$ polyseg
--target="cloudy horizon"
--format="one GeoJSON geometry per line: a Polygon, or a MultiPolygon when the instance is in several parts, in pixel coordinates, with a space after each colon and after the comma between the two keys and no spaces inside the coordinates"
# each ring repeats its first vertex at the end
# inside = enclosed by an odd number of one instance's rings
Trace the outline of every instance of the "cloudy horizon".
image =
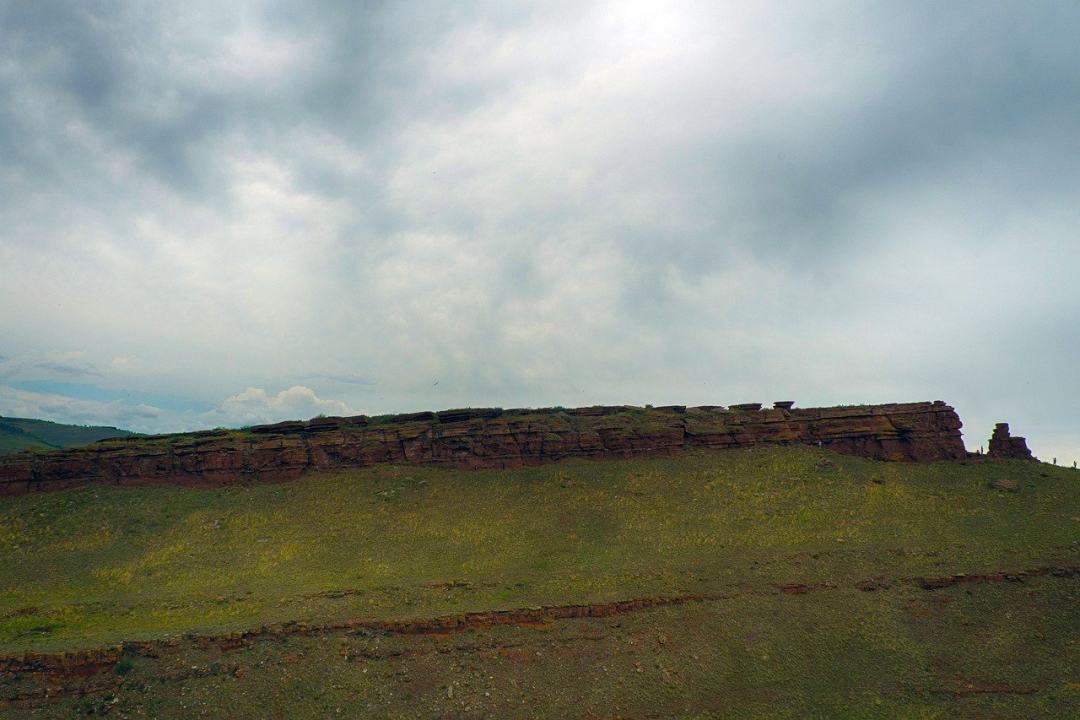
{"type": "Polygon", "coordinates": [[[1041,459],[1080,460],[1080,241],[1080,4],[1061,2],[852,3],[712,2],[383,3],[195,2],[173,7],[132,3],[0,2],[0,414],[162,432],[330,415],[484,406],[715,404],[792,399],[802,406],[945,399],[960,413],[969,450],[984,446],[995,422],[1008,421],[1041,459]]]}

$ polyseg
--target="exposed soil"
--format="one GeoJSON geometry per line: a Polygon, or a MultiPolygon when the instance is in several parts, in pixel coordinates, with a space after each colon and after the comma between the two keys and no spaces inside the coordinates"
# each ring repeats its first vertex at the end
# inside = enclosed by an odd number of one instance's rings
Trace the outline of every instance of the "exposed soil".
{"type": "MultiPolygon", "coordinates": [[[[556,621],[574,618],[603,618],[653,608],[730,599],[742,595],[801,595],[840,588],[845,584],[824,581],[811,584],[780,584],[765,588],[672,596],[654,596],[605,603],[534,607],[474,612],[424,619],[386,620],[358,618],[336,623],[320,624],[285,622],[234,633],[184,636],[183,640],[222,653],[248,646],[260,640],[356,631],[403,635],[446,635],[497,626],[541,627],[556,621]]],[[[181,637],[156,640],[128,641],[109,647],[63,652],[0,656],[0,677],[30,674],[52,682],[90,677],[106,671],[114,671],[125,656],[157,657],[181,644],[181,637]]],[[[926,591],[933,591],[961,584],[1020,583],[1035,577],[1071,577],[1080,575],[1080,565],[1068,566],[1042,566],[1028,569],[979,574],[958,574],[936,577],[916,577],[874,578],[851,583],[850,587],[866,592],[880,591],[902,585],[914,585],[926,591]]]]}

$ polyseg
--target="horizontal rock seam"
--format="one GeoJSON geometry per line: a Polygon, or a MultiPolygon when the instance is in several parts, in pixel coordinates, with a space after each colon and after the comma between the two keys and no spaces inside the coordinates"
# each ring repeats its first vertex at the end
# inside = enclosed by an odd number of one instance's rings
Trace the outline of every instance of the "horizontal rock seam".
{"type": "Polygon", "coordinates": [[[416,463],[470,469],[518,467],[575,458],[623,458],[673,454],[687,448],[742,448],[766,445],[805,444],[878,460],[915,461],[959,459],[967,456],[960,433],[961,421],[951,406],[938,402],[800,409],[782,407],[762,410],[749,403],[730,410],[716,406],[647,408],[615,407],[528,410],[468,409],[379,418],[326,418],[253,427],[242,431],[209,431],[184,434],[110,439],[82,447],[50,452],[26,452],[0,457],[0,496],[61,489],[92,483],[123,485],[176,484],[197,487],[214,487],[238,482],[294,480],[307,472],[363,467],[381,463],[416,463]]]}
{"type": "MultiPolygon", "coordinates": [[[[80,677],[113,668],[124,655],[154,655],[185,640],[203,647],[217,647],[225,651],[238,648],[259,640],[292,636],[310,636],[346,631],[370,631],[401,635],[447,634],[504,625],[532,625],[564,619],[609,617],[653,608],[729,599],[746,594],[773,595],[798,595],[843,587],[840,583],[824,581],[810,584],[778,584],[747,592],[719,592],[647,597],[595,604],[577,604],[469,612],[426,619],[388,620],[358,618],[335,623],[315,624],[288,622],[262,626],[251,630],[213,635],[191,635],[155,640],[127,641],[106,647],[55,653],[30,653],[0,656],[0,676],[28,673],[62,677],[80,677]]],[[[864,592],[883,590],[901,584],[914,584],[928,592],[960,584],[1019,582],[1042,576],[1073,577],[1080,575],[1080,565],[1052,565],[1020,570],[978,574],[956,574],[938,577],[902,576],[893,578],[877,577],[853,583],[849,586],[864,592]]]]}

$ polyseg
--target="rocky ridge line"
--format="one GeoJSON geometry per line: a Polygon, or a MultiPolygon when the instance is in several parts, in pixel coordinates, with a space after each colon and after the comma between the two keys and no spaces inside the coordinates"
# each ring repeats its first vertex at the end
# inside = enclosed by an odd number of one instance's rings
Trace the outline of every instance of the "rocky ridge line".
{"type": "Polygon", "coordinates": [[[917,461],[957,459],[967,457],[960,431],[962,424],[954,409],[943,401],[795,409],[790,402],[780,402],[768,410],[755,403],[730,406],[660,407],[601,406],[572,409],[463,409],[379,417],[327,417],[240,429],[105,440],[88,446],[52,452],[25,452],[0,458],[0,496],[66,488],[94,482],[122,485],[173,484],[207,487],[246,481],[280,481],[294,479],[307,472],[362,467],[380,463],[421,463],[469,469],[518,467],[577,457],[616,458],[671,454],[686,448],[735,448],[784,444],[807,444],[878,460],[917,461]]]}

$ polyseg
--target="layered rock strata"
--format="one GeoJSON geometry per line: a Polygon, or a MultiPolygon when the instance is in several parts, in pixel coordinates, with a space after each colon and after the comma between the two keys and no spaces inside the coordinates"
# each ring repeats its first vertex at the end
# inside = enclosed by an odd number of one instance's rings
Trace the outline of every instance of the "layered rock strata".
{"type": "Polygon", "coordinates": [[[1008,423],[997,423],[989,441],[988,452],[988,457],[998,459],[1012,459],[1031,460],[1035,459],[1027,446],[1025,437],[1011,436],[1008,423]]]}
{"type": "Polygon", "coordinates": [[[808,444],[879,460],[914,461],[966,458],[958,416],[950,405],[937,401],[919,403],[792,409],[787,401],[764,411],[756,402],[734,406],[729,410],[719,406],[646,408],[605,406],[571,409],[464,409],[379,417],[338,417],[278,423],[235,431],[224,430],[106,440],[84,447],[45,453],[30,452],[0,457],[0,496],[63,488],[94,482],[124,485],[167,483],[197,486],[213,486],[245,481],[278,481],[296,478],[308,471],[362,467],[380,463],[417,463],[476,469],[514,467],[576,457],[627,457],[668,454],[687,448],[734,448],[782,444],[808,444]]]}

